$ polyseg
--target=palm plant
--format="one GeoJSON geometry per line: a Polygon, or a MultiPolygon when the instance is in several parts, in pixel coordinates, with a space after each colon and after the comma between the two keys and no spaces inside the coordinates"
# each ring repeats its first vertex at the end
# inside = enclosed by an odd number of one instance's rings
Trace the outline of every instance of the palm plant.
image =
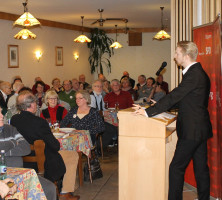
{"type": "Polygon", "coordinates": [[[112,48],[110,48],[110,46],[113,42],[113,39],[108,37],[105,32],[106,31],[96,28],[91,30],[91,42],[87,44],[90,49],[90,53],[89,60],[88,58],[91,68],[91,73],[93,73],[97,71],[97,73],[102,73],[103,75],[103,67],[106,66],[109,74],[111,71],[111,65],[110,58],[114,53],[112,48]]]}

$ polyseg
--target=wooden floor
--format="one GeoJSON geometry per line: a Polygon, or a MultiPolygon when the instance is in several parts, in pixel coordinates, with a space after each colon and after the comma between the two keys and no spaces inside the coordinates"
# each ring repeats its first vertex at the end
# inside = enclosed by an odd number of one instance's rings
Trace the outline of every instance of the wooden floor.
{"type": "MultiPolygon", "coordinates": [[[[88,182],[84,182],[83,187],[79,187],[78,184],[78,177],[77,179],[76,190],[73,195],[80,195],[80,200],[118,200],[118,157],[117,148],[115,148],[109,152],[105,152],[105,156],[104,161],[100,159],[101,163],[100,162],[103,173],[103,178],[96,180],[92,184],[88,182]]],[[[190,185],[184,184],[183,200],[197,200],[197,196],[195,188],[188,186],[190,185]]],[[[211,200],[214,200],[214,198],[211,198],[211,200]]]]}

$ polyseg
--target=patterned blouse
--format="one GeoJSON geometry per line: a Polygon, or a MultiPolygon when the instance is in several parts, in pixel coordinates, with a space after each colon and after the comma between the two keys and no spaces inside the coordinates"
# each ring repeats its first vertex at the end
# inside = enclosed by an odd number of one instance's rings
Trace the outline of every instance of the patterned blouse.
{"type": "Polygon", "coordinates": [[[77,113],[78,107],[75,107],[71,109],[65,117],[60,123],[60,127],[67,127],[68,124],[71,124],[71,127],[76,129],[79,130],[89,130],[90,134],[93,135],[103,132],[105,128],[104,123],[104,122],[98,111],[94,108],[90,108],[90,110],[88,114],[86,115],[81,119],[77,116],[77,113]]]}

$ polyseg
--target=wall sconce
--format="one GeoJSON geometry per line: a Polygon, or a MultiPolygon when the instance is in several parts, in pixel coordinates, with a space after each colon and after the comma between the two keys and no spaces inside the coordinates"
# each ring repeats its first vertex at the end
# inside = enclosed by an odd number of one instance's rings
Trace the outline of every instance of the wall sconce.
{"type": "Polygon", "coordinates": [[[38,51],[35,52],[35,56],[38,62],[39,62],[42,56],[42,52],[38,50],[38,51]]]}
{"type": "Polygon", "coordinates": [[[77,62],[79,58],[79,54],[78,53],[74,53],[74,58],[76,61],[77,62]]]}

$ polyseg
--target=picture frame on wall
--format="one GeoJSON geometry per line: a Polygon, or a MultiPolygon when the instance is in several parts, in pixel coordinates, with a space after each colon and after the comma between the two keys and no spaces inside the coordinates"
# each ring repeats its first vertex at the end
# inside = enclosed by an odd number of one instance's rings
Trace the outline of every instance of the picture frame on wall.
{"type": "Polygon", "coordinates": [[[56,66],[63,66],[63,47],[57,47],[59,46],[55,47],[55,52],[56,66]]]}
{"type": "Polygon", "coordinates": [[[8,45],[8,68],[19,68],[19,49],[18,45],[8,45]]]}

